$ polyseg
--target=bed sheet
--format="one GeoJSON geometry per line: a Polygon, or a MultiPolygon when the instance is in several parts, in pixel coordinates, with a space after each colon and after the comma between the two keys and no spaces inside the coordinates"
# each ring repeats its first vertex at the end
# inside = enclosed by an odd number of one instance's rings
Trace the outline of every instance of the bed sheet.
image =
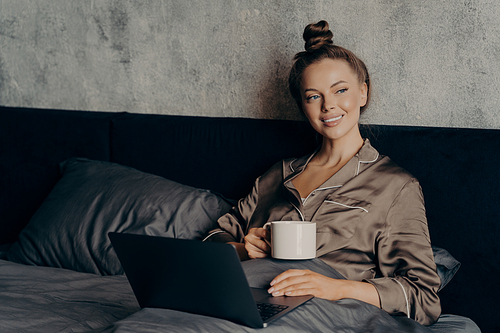
{"type": "MultiPolygon", "coordinates": [[[[370,332],[432,332],[436,333],[463,332],[481,332],[472,320],[459,316],[445,315],[433,326],[425,327],[412,320],[405,317],[393,317],[376,307],[363,302],[349,299],[335,302],[315,298],[272,323],[265,329],[253,329],[224,320],[170,310],[145,308],[125,319],[115,323],[105,332],[109,333],[150,332],[270,332],[370,332]]],[[[241,263],[251,287],[264,288],[278,274],[290,268],[310,269],[322,274],[337,278],[342,276],[319,259],[300,261],[283,261],[271,259],[259,259],[241,263]]]]}
{"type": "Polygon", "coordinates": [[[100,332],[116,321],[125,318],[140,309],[125,276],[103,276],[58,268],[31,266],[0,260],[0,332],[100,332]]]}
{"type": "MultiPolygon", "coordinates": [[[[224,320],[171,310],[146,308],[140,309],[125,276],[103,276],[50,267],[30,266],[0,260],[0,327],[2,332],[181,332],[252,332],[256,330],[224,320]]],[[[393,317],[378,308],[362,302],[353,300],[345,300],[333,302],[315,298],[271,324],[268,328],[258,330],[266,332],[430,332],[438,333],[451,332],[480,332],[476,325],[468,318],[444,314],[434,326],[425,327],[405,317],[393,317]]],[[[323,274],[338,277],[338,273],[320,260],[310,260],[297,262],[264,259],[244,262],[243,266],[251,287],[265,287],[274,276],[289,268],[311,269],[323,274]]]]}

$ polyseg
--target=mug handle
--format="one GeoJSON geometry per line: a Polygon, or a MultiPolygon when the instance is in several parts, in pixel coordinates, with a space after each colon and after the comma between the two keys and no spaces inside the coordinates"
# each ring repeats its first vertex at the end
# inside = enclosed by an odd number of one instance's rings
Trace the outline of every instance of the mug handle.
{"type": "Polygon", "coordinates": [[[272,222],[268,222],[264,224],[263,227],[263,228],[268,231],[272,228],[271,227],[272,222]]]}
{"type": "MultiPolygon", "coordinates": [[[[264,224],[262,228],[263,228],[268,231],[272,230],[271,229],[272,222],[268,222],[264,224]]],[[[263,240],[270,246],[272,246],[271,243],[272,242],[270,242],[266,239],[263,240]]]]}

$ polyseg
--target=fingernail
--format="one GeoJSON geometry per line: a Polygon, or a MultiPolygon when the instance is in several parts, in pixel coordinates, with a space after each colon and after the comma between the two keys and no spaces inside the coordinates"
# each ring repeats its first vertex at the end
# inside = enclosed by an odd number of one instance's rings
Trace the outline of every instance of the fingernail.
{"type": "Polygon", "coordinates": [[[274,290],[274,288],[270,288],[268,291],[268,293],[272,293],[274,290]]]}
{"type": "Polygon", "coordinates": [[[285,295],[288,295],[286,296],[291,295],[291,292],[290,291],[288,292],[286,292],[285,295]]]}
{"type": "Polygon", "coordinates": [[[277,282],[274,280],[269,284],[272,286],[277,282]]]}
{"type": "Polygon", "coordinates": [[[272,294],[274,296],[278,296],[279,295],[279,291],[277,291],[272,294]]]}

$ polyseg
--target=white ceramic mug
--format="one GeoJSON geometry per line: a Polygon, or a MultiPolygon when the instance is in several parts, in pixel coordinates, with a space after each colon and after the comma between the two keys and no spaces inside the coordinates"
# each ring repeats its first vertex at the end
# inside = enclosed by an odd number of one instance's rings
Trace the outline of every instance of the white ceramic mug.
{"type": "Polygon", "coordinates": [[[265,223],[264,228],[271,231],[271,254],[273,258],[292,260],[311,259],[316,257],[316,223],[297,221],[273,221],[265,223]]]}

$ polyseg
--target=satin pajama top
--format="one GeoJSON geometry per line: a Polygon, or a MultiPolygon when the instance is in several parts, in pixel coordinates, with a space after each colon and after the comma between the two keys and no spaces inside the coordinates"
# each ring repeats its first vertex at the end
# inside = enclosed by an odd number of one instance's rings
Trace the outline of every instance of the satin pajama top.
{"type": "Polygon", "coordinates": [[[296,159],[288,159],[276,164],[256,181],[250,194],[218,220],[219,229],[210,232],[205,240],[225,242],[242,242],[249,229],[263,226],[267,221],[298,220],[315,222],[317,227],[317,257],[338,271],[349,280],[364,281],[374,285],[380,297],[382,309],[392,315],[405,315],[425,325],[434,324],[442,311],[437,293],[440,283],[432,251],[421,187],[415,178],[388,158],[379,154],[366,139],[361,149],[345,166],[302,201],[291,180],[301,173],[315,154],[296,159]]]}

